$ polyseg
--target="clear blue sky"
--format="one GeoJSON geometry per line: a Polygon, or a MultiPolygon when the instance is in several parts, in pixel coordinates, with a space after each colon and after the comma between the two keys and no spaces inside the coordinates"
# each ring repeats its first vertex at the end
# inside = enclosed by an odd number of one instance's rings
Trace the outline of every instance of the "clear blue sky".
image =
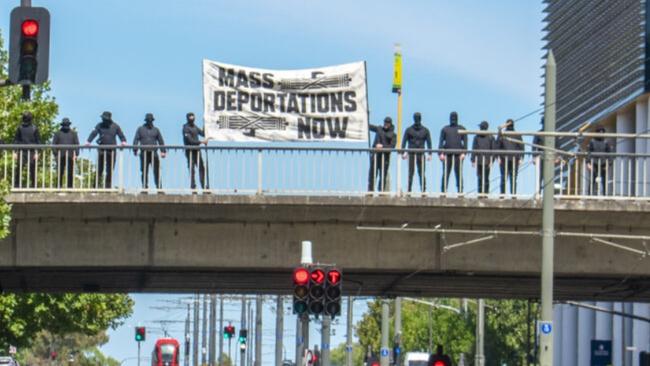
{"type": "MultiPolygon", "coordinates": [[[[302,68],[367,60],[371,121],[378,123],[387,115],[395,117],[396,97],[391,92],[393,43],[401,42],[404,55],[404,118],[409,123],[415,110],[422,113],[424,122],[436,136],[440,127],[447,123],[450,110],[459,111],[461,123],[471,128],[484,119],[495,125],[510,117],[515,118],[539,108],[541,102],[542,48],[542,1],[420,0],[403,1],[371,0],[344,1],[340,0],[225,1],[205,0],[107,0],[97,1],[61,0],[33,0],[34,6],[46,6],[52,14],[52,36],[50,76],[61,114],[70,117],[84,139],[103,110],[111,110],[130,140],[147,112],[153,112],[169,144],[181,143],[180,129],[187,111],[202,113],[201,60],[205,58],[236,64],[274,69],[302,68]]],[[[136,312],[125,326],[114,332],[104,351],[119,360],[135,355],[132,327],[138,323],[166,317],[180,320],[182,313],[168,314],[148,308],[169,295],[136,295],[136,312]]],[[[5,1],[0,11],[0,27],[5,37],[11,9],[19,0],[5,1]]],[[[530,117],[517,125],[521,131],[538,128],[539,117],[530,117]]],[[[272,352],[265,348],[264,365],[273,362],[272,352]]],[[[345,330],[337,327],[336,341],[341,341],[345,330]]],[[[265,325],[273,327],[269,317],[265,325]]],[[[147,343],[144,354],[151,352],[147,343]]]]}

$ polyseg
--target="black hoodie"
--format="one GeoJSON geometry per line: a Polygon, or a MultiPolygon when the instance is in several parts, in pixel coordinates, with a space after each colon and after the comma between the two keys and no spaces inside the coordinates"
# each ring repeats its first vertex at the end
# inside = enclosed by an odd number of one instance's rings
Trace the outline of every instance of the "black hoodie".
{"type": "Polygon", "coordinates": [[[375,125],[369,124],[369,130],[375,133],[375,137],[372,146],[374,149],[380,143],[384,148],[388,149],[396,147],[396,135],[394,131],[394,126],[391,124],[389,129],[387,130],[382,126],[375,125]]]}

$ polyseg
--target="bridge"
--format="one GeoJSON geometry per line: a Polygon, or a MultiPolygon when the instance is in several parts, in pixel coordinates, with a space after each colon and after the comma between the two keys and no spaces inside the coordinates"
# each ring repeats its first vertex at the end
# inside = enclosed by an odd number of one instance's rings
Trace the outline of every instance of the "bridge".
{"type": "MultiPolygon", "coordinates": [[[[321,263],[337,263],[345,272],[347,294],[472,297],[535,298],[539,296],[541,205],[534,182],[539,182],[533,172],[522,172],[521,178],[532,177],[517,195],[488,194],[486,198],[468,189],[466,195],[446,194],[432,190],[425,196],[399,191],[400,180],[395,180],[394,189],[373,195],[362,188],[353,193],[342,183],[322,189],[326,175],[335,173],[325,168],[308,190],[274,191],[267,186],[268,179],[258,150],[239,149],[237,154],[254,157],[245,161],[261,174],[251,176],[252,184],[226,190],[227,171],[210,172],[211,188],[205,192],[175,187],[140,191],[139,183],[124,179],[126,162],[118,164],[115,187],[82,187],[77,180],[71,189],[44,179],[57,169],[55,164],[45,163],[35,186],[15,187],[6,199],[12,206],[11,236],[0,242],[0,286],[7,291],[191,292],[200,291],[262,293],[286,293],[290,287],[290,272],[299,261],[301,240],[314,242],[314,257],[321,263]]],[[[557,234],[555,264],[557,299],[650,301],[650,261],[645,243],[637,238],[650,234],[650,202],[644,196],[635,196],[611,183],[612,191],[622,194],[578,197],[559,185],[556,206],[557,234]]],[[[366,177],[361,167],[367,169],[368,151],[361,149],[355,152],[320,151],[321,156],[348,157],[343,167],[359,164],[359,169],[349,171],[354,182],[366,177]]],[[[218,153],[236,154],[232,151],[207,149],[206,156],[214,165],[218,153]]],[[[314,151],[280,152],[291,160],[314,151]]],[[[298,158],[300,171],[310,165],[298,158]]],[[[174,164],[173,149],[165,164],[174,164]]],[[[438,174],[433,163],[426,161],[432,168],[428,174],[438,174]]],[[[186,170],[178,169],[173,174],[187,176],[186,170]]],[[[236,175],[250,168],[246,165],[237,169],[236,175]]],[[[394,169],[404,169],[406,164],[396,163],[394,169]]],[[[622,183],[632,187],[644,182],[622,183]]],[[[326,160],[322,166],[337,166],[326,160]]],[[[186,163],[178,158],[175,164],[186,163]]]]}

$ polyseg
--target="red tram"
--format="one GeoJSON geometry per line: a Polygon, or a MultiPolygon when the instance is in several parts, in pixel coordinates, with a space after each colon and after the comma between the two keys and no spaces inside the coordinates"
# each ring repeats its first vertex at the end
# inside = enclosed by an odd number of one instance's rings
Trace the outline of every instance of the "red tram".
{"type": "Polygon", "coordinates": [[[156,341],[154,350],[151,358],[152,362],[152,366],[178,366],[181,364],[179,363],[180,347],[179,342],[173,338],[161,338],[156,341]]]}

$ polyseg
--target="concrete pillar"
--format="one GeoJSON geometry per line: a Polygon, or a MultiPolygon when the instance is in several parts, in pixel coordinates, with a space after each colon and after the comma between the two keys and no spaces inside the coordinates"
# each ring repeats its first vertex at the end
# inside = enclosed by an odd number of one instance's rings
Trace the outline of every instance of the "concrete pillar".
{"type": "MultiPolygon", "coordinates": [[[[612,327],[613,334],[612,343],[612,360],[614,365],[628,366],[623,364],[624,358],[623,331],[623,324],[622,317],[618,316],[613,316],[612,327]]],[[[623,311],[623,307],[621,303],[614,303],[612,308],[616,311],[623,311]]]]}
{"type": "Polygon", "coordinates": [[[553,343],[553,365],[562,365],[562,354],[564,350],[562,341],[564,337],[562,330],[563,316],[563,308],[567,305],[555,305],[553,309],[554,310],[553,319],[553,330],[554,334],[553,343]]]}
{"type": "MultiPolygon", "coordinates": [[[[633,172],[633,164],[630,166],[630,158],[619,158],[616,163],[613,179],[615,183],[615,195],[633,195],[635,187],[632,181],[630,180],[630,176],[633,172]]],[[[616,116],[616,133],[634,133],[636,125],[634,118],[634,110],[626,110],[624,111],[619,111],[616,116]]],[[[616,142],[616,152],[623,153],[635,153],[635,141],[631,139],[618,139],[616,142]]]]}
{"type": "MultiPolygon", "coordinates": [[[[633,322],[633,342],[638,352],[635,352],[632,364],[637,366],[639,363],[639,353],[643,351],[650,352],[650,323],[639,321],[637,320],[633,322]]],[[[650,318],[650,304],[642,303],[633,304],[634,313],[639,316],[650,318]]]]}
{"type": "MultiPolygon", "coordinates": [[[[567,305],[562,305],[562,317],[561,326],[562,340],[561,365],[578,365],[578,307],[567,305]]],[[[560,330],[560,323],[555,329],[560,330]]]]}
{"type": "MultiPolygon", "coordinates": [[[[596,339],[601,340],[612,340],[612,326],[613,324],[612,315],[607,313],[601,312],[597,312],[596,315],[596,330],[595,328],[596,339]]],[[[599,307],[604,308],[609,310],[613,310],[613,303],[603,302],[598,302],[596,305],[599,307]]]]}
{"type": "MultiPolygon", "coordinates": [[[[589,309],[580,308],[578,311],[579,326],[578,324],[578,355],[577,366],[590,365],[591,349],[591,340],[595,338],[596,312],[589,309]]],[[[591,305],[595,305],[595,303],[588,302],[591,305]]]]}
{"type": "MultiPolygon", "coordinates": [[[[645,99],[637,101],[636,106],[636,115],[635,113],[636,124],[635,133],[646,133],[650,125],[648,122],[649,115],[648,114],[648,103],[650,99],[645,99]]],[[[645,178],[643,177],[647,177],[649,172],[647,164],[647,159],[643,158],[636,159],[637,175],[637,196],[644,196],[650,194],[650,191],[645,178]]],[[[635,153],[643,154],[647,152],[648,142],[646,139],[636,139],[635,144],[635,153]]]]}

